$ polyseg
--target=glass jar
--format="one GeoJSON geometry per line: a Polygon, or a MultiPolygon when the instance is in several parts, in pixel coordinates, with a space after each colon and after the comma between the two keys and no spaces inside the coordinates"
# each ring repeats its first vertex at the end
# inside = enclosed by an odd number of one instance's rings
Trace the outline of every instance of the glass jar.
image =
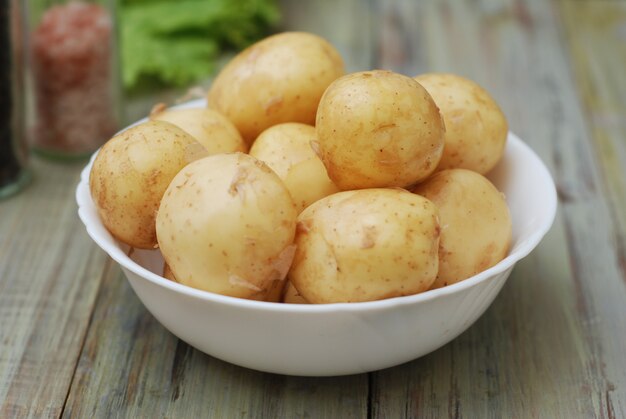
{"type": "Polygon", "coordinates": [[[59,158],[81,158],[90,154],[110,138],[119,129],[119,102],[120,98],[119,65],[115,19],[115,0],[90,1],[86,0],[58,1],[44,0],[30,0],[30,61],[34,112],[30,134],[33,148],[38,154],[59,158]]]}
{"type": "Polygon", "coordinates": [[[10,196],[22,188],[30,178],[30,173],[27,169],[28,149],[25,133],[24,105],[25,93],[23,80],[25,64],[24,50],[25,44],[25,32],[21,29],[24,18],[23,2],[19,0],[0,0],[0,199],[10,196]]]}

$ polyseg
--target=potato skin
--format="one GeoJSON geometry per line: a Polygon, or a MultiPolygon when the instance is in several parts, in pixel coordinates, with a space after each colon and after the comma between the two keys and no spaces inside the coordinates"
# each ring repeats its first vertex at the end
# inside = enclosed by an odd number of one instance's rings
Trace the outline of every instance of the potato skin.
{"type": "Polygon", "coordinates": [[[299,294],[297,290],[290,281],[286,281],[284,294],[282,298],[282,302],[288,304],[308,304],[308,302],[299,294]]]}
{"type": "Polygon", "coordinates": [[[468,169],[483,174],[488,173],[497,163],[503,155],[508,131],[508,124],[505,116],[495,101],[488,92],[476,83],[468,79],[452,74],[430,73],[414,77],[430,94],[439,108],[445,122],[446,127],[444,151],[437,170],[460,168],[468,169]]]}
{"type": "Polygon", "coordinates": [[[179,283],[211,292],[235,297],[264,300],[280,298],[285,277],[293,256],[296,215],[295,207],[288,192],[276,174],[264,164],[251,156],[239,153],[213,155],[199,160],[185,167],[172,181],[163,197],[156,220],[158,242],[163,256],[179,283]]]}
{"type": "Polygon", "coordinates": [[[426,199],[399,188],[395,189],[370,189],[340,192],[317,201],[299,215],[296,239],[297,250],[289,275],[289,279],[308,303],[323,303],[368,301],[413,294],[427,290],[435,280],[438,263],[439,222],[435,205],[426,199]]]}
{"type": "Polygon", "coordinates": [[[190,135],[174,125],[161,121],[149,121],[127,129],[111,139],[99,150],[90,173],[90,188],[93,199],[103,224],[115,238],[133,247],[149,249],[156,247],[155,214],[162,196],[171,180],[187,164],[207,154],[206,150],[190,135]]]}
{"type": "Polygon", "coordinates": [[[289,191],[299,213],[314,202],[339,190],[328,176],[326,169],[321,160],[310,145],[316,140],[316,132],[314,126],[298,123],[283,123],[269,128],[259,135],[250,149],[250,154],[264,162],[277,173],[289,191]]]}
{"type": "MultiPolygon", "coordinates": [[[[264,300],[270,302],[281,302],[283,297],[284,289],[287,285],[282,282],[284,281],[274,281],[267,293],[264,300]]],[[[165,263],[163,269],[162,276],[167,279],[174,282],[178,282],[175,277],[171,269],[167,263],[165,263]]]]}
{"type": "Polygon", "coordinates": [[[167,263],[164,263],[163,271],[162,276],[167,279],[174,282],[178,282],[177,281],[171,269],[167,263]]]}
{"type": "Polygon", "coordinates": [[[285,32],[267,38],[254,44],[240,53],[228,63],[215,79],[208,94],[209,107],[219,111],[231,120],[249,144],[264,130],[273,125],[284,122],[298,122],[313,125],[318,104],[323,92],[331,82],[345,73],[343,61],[334,47],[325,40],[313,34],[300,32],[285,32]]]}
{"type": "Polygon", "coordinates": [[[425,197],[433,202],[438,207],[441,226],[441,236],[439,244],[439,272],[432,288],[437,288],[452,284],[468,278],[496,264],[507,255],[511,241],[512,229],[510,214],[504,197],[487,178],[475,172],[463,169],[451,169],[438,172],[426,181],[413,188],[413,192],[425,197]]]}
{"type": "Polygon", "coordinates": [[[341,190],[383,187],[405,187],[423,179],[433,172],[439,161],[443,148],[444,124],[435,103],[423,87],[409,77],[388,71],[376,70],[346,75],[332,83],[322,97],[318,110],[316,124],[320,154],[330,177],[341,190]]]}
{"type": "Polygon", "coordinates": [[[182,129],[194,137],[197,141],[203,145],[209,154],[225,153],[232,152],[248,152],[248,146],[232,123],[224,116],[218,112],[207,108],[183,108],[179,109],[167,109],[157,110],[150,115],[150,120],[159,120],[171,123],[182,129]]]}

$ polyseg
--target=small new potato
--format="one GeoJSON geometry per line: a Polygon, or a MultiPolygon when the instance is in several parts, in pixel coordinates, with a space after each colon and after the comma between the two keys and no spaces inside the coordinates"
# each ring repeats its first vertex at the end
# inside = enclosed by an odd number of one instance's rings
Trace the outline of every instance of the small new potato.
{"type": "Polygon", "coordinates": [[[439,108],[446,126],[444,151],[437,170],[460,168],[468,169],[483,174],[489,172],[503,156],[508,130],[508,124],[505,116],[496,102],[489,93],[475,82],[453,74],[430,73],[414,77],[430,94],[439,108]]]}
{"type": "Polygon", "coordinates": [[[317,201],[299,215],[296,239],[296,254],[288,278],[308,303],[361,302],[414,294],[427,290],[436,278],[438,263],[439,225],[436,206],[427,199],[398,188],[394,189],[369,189],[340,192],[317,201]]]}
{"type": "Polygon", "coordinates": [[[298,123],[283,123],[269,128],[259,135],[250,149],[250,154],[264,162],[277,173],[289,191],[299,213],[314,202],[339,190],[329,177],[325,167],[311,145],[316,139],[316,132],[314,126],[298,123]]]}
{"type": "Polygon", "coordinates": [[[161,201],[156,220],[158,243],[164,258],[178,282],[202,290],[230,296],[251,299],[276,301],[280,299],[285,278],[295,251],[293,244],[297,213],[289,193],[276,174],[259,160],[242,153],[213,155],[199,160],[187,166],[173,179],[161,201]]]}
{"type": "Polygon", "coordinates": [[[249,148],[233,124],[224,116],[218,112],[207,108],[189,108],[167,109],[162,105],[157,105],[150,115],[150,120],[159,120],[171,123],[182,129],[194,137],[197,141],[203,145],[209,154],[225,153],[232,152],[246,152],[249,148]]]}
{"type": "Polygon", "coordinates": [[[341,190],[383,187],[404,187],[423,180],[434,171],[440,159],[444,142],[444,124],[435,103],[423,87],[412,78],[388,71],[378,70],[349,74],[333,82],[325,92],[318,109],[316,124],[320,154],[330,177],[341,190]]]}
{"type": "Polygon", "coordinates": [[[163,121],[149,121],[128,129],[110,139],[99,151],[95,159],[90,175],[90,188],[93,199],[103,224],[115,238],[133,247],[149,249],[156,247],[155,215],[162,196],[170,182],[179,171],[190,162],[207,155],[206,149],[190,135],[178,127],[163,121]]]}
{"type": "Polygon", "coordinates": [[[435,173],[431,178],[415,187],[414,192],[429,199],[438,207],[441,226],[441,235],[439,245],[439,272],[432,288],[438,288],[455,283],[479,273],[501,261],[508,254],[512,233],[511,217],[504,197],[487,178],[475,172],[463,169],[451,169],[435,173]]]}
{"type": "Polygon", "coordinates": [[[285,32],[267,38],[254,44],[240,53],[225,66],[215,79],[207,96],[209,107],[222,113],[232,121],[247,142],[251,144],[261,132],[273,125],[285,122],[298,122],[313,125],[318,105],[323,93],[332,81],[344,74],[344,64],[339,54],[333,46],[325,40],[313,34],[300,32],[285,32]]]}

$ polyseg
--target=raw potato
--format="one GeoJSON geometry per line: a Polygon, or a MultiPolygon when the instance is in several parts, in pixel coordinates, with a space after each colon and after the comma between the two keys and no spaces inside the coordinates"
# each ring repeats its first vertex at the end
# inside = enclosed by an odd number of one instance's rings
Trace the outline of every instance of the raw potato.
{"type": "Polygon", "coordinates": [[[158,241],[162,253],[178,282],[196,288],[220,294],[241,298],[265,300],[278,300],[295,250],[293,244],[297,214],[290,195],[276,174],[264,164],[251,156],[240,153],[213,155],[197,161],[187,166],[173,179],[162,200],[156,220],[158,241]]]}
{"type": "Polygon", "coordinates": [[[157,105],[151,114],[149,119],[156,120],[162,120],[173,124],[184,130],[192,136],[205,147],[209,154],[225,153],[230,152],[246,152],[248,147],[234,125],[224,116],[218,112],[205,108],[197,108],[165,109],[164,105],[157,105]]]}
{"type": "Polygon", "coordinates": [[[345,73],[343,61],[334,47],[325,40],[313,34],[298,32],[287,32],[269,37],[251,46],[243,51],[227,64],[214,81],[208,95],[209,107],[219,111],[231,120],[249,144],[264,130],[275,124],[286,122],[300,122],[313,125],[320,98],[329,84],[345,73]]]}
{"type": "Polygon", "coordinates": [[[174,125],[161,121],[149,121],[127,129],[109,140],[98,153],[90,173],[90,190],[102,222],[113,236],[132,247],[150,249],[156,247],[155,215],[162,196],[170,182],[179,171],[190,162],[207,155],[206,150],[190,135],[174,125]]]}
{"type": "Polygon", "coordinates": [[[250,154],[266,163],[269,167],[277,173],[289,191],[299,213],[314,202],[339,190],[328,176],[325,166],[311,147],[311,142],[316,141],[316,132],[314,126],[298,123],[286,123],[276,125],[264,131],[255,141],[250,150],[250,154]]]}
{"type": "Polygon", "coordinates": [[[414,294],[427,290],[435,280],[438,263],[439,224],[435,205],[426,199],[399,188],[395,189],[371,189],[341,192],[321,199],[299,214],[296,241],[297,248],[289,278],[300,294],[310,303],[324,303],[369,301],[414,294]]]}
{"type": "Polygon", "coordinates": [[[512,230],[510,214],[503,194],[498,191],[488,179],[481,175],[472,171],[461,169],[452,169],[439,172],[413,189],[414,192],[431,200],[438,207],[441,226],[441,236],[439,244],[439,272],[432,288],[437,288],[452,284],[468,278],[496,264],[507,255],[511,240],[512,230]]]}
{"type": "Polygon", "coordinates": [[[433,100],[423,87],[412,78],[388,71],[377,70],[350,74],[335,81],[326,91],[319,105],[316,124],[320,154],[330,177],[341,190],[395,186],[405,187],[424,179],[434,171],[441,157],[445,130],[443,121],[433,100]]]}
{"type": "Polygon", "coordinates": [[[446,129],[443,155],[437,169],[465,168],[483,174],[489,172],[497,163],[503,155],[508,131],[508,125],[505,116],[495,101],[488,92],[476,83],[460,76],[449,74],[430,73],[414,77],[430,94],[439,108],[445,122],[446,129]]]}

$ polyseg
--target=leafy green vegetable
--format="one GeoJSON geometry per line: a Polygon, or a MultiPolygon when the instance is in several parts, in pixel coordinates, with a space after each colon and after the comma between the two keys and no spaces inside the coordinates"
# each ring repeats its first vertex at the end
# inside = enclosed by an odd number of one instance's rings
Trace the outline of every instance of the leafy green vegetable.
{"type": "Polygon", "coordinates": [[[125,87],[130,90],[149,82],[155,81],[162,84],[178,86],[186,85],[210,74],[214,71],[216,61],[222,51],[230,49],[240,49],[266,35],[269,29],[279,19],[279,12],[274,0],[124,0],[120,11],[121,25],[121,49],[123,69],[123,79],[125,87]]]}

